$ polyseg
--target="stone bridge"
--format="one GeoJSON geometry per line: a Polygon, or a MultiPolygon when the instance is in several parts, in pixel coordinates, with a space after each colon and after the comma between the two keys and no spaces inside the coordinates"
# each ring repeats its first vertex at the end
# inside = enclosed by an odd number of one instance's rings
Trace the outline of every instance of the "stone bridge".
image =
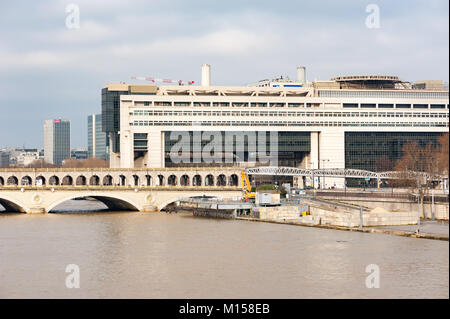
{"type": "Polygon", "coordinates": [[[225,199],[242,196],[240,168],[208,168],[175,168],[153,169],[13,169],[0,169],[0,204],[8,211],[31,213],[45,213],[67,200],[82,197],[92,197],[104,203],[111,210],[136,210],[144,212],[159,211],[169,204],[179,200],[199,196],[212,196],[225,199]]]}

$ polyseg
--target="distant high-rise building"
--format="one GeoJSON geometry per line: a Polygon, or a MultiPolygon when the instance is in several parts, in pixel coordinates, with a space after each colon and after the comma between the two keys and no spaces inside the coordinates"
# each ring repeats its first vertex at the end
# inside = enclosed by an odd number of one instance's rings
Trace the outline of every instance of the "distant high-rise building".
{"type": "Polygon", "coordinates": [[[83,148],[76,148],[71,150],[71,158],[74,158],[78,160],[84,160],[88,158],[88,153],[87,149],[83,148]]]}
{"type": "Polygon", "coordinates": [[[0,168],[8,168],[10,163],[10,154],[7,152],[0,151],[0,168]]]}
{"type": "Polygon", "coordinates": [[[96,158],[100,158],[105,160],[109,160],[109,139],[106,133],[102,131],[102,118],[101,114],[94,114],[88,116],[88,157],[91,158],[95,157],[96,158]]]}
{"type": "Polygon", "coordinates": [[[53,164],[60,165],[64,159],[70,158],[70,120],[65,120],[58,119],[56,120],[44,120],[44,158],[46,162],[53,164]]]}

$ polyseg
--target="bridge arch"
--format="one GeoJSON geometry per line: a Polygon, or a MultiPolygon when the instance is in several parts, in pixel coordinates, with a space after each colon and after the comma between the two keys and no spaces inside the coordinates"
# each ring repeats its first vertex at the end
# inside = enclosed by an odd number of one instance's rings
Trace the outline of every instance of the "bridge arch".
{"type": "Polygon", "coordinates": [[[36,185],[40,184],[42,186],[46,185],[46,180],[44,176],[40,175],[41,176],[36,177],[36,185]]]}
{"type": "Polygon", "coordinates": [[[192,185],[195,186],[202,186],[202,179],[201,175],[198,174],[194,176],[192,181],[192,185]]]}
{"type": "Polygon", "coordinates": [[[123,175],[119,175],[119,179],[118,184],[120,186],[125,186],[126,184],[126,177],[123,175]]]}
{"type": "Polygon", "coordinates": [[[0,194],[0,205],[4,207],[6,213],[7,212],[14,212],[25,213],[26,211],[23,204],[16,200],[5,196],[4,194],[0,194]]]}
{"type": "Polygon", "coordinates": [[[113,177],[110,175],[105,175],[103,179],[102,184],[105,186],[109,186],[113,185],[113,177]]]}
{"type": "Polygon", "coordinates": [[[4,181],[3,177],[0,176],[0,186],[4,186],[4,181]]]}
{"type": "Polygon", "coordinates": [[[32,182],[32,178],[30,176],[26,175],[27,176],[23,176],[21,179],[21,185],[28,186],[26,185],[30,185],[34,184],[32,182]]]}
{"type": "Polygon", "coordinates": [[[182,200],[186,200],[186,199],[199,196],[200,195],[194,195],[190,197],[182,196],[176,196],[160,201],[157,205],[158,211],[160,211],[164,209],[171,204],[175,203],[178,201],[182,200]]]}
{"type": "Polygon", "coordinates": [[[226,176],[223,174],[221,174],[217,176],[217,181],[216,185],[219,186],[226,186],[227,182],[226,176]]]}
{"type": "Polygon", "coordinates": [[[205,186],[214,186],[214,176],[212,174],[208,174],[205,179],[205,186]]]}
{"type": "Polygon", "coordinates": [[[157,186],[164,186],[164,182],[165,180],[163,175],[158,175],[157,178],[157,184],[158,182],[157,186]]]}
{"type": "Polygon", "coordinates": [[[173,175],[173,174],[169,176],[167,180],[167,184],[171,186],[176,186],[177,184],[177,179],[176,175],[173,175]]]}
{"type": "Polygon", "coordinates": [[[98,186],[100,184],[100,180],[99,176],[95,175],[93,175],[89,180],[89,185],[93,185],[98,186]]]}
{"type": "MultiPolygon", "coordinates": [[[[90,197],[96,199],[106,205],[110,211],[139,211],[139,205],[138,205],[130,200],[122,197],[115,194],[91,194],[87,193],[82,195],[85,197],[90,197]]],[[[79,197],[79,195],[69,195],[57,200],[51,204],[46,208],[46,211],[49,212],[59,205],[65,202],[73,199],[79,197]]]]}
{"type": "Polygon", "coordinates": [[[86,177],[82,175],[81,175],[77,177],[76,180],[76,185],[86,185],[86,177]]]}
{"type": "Polygon", "coordinates": [[[238,186],[238,183],[239,179],[237,175],[238,174],[232,174],[229,178],[229,186],[238,186]]]}
{"type": "Polygon", "coordinates": [[[58,185],[60,184],[59,177],[55,175],[54,175],[50,177],[48,182],[50,186],[51,185],[58,185]]]}
{"type": "Polygon", "coordinates": [[[190,184],[190,179],[188,175],[185,174],[180,177],[180,185],[183,186],[189,186],[190,184]]]}
{"type": "Polygon", "coordinates": [[[69,186],[73,185],[73,178],[69,175],[65,175],[67,176],[64,176],[62,180],[61,185],[71,185],[69,186]]]}
{"type": "Polygon", "coordinates": [[[152,176],[147,174],[147,175],[144,176],[145,180],[145,186],[152,186],[152,176]]]}
{"type": "Polygon", "coordinates": [[[7,181],[7,185],[18,185],[18,180],[16,176],[11,176],[9,177],[8,177],[7,181]]]}
{"type": "Polygon", "coordinates": [[[132,175],[132,179],[133,183],[132,186],[139,186],[139,176],[137,175],[132,175]]]}

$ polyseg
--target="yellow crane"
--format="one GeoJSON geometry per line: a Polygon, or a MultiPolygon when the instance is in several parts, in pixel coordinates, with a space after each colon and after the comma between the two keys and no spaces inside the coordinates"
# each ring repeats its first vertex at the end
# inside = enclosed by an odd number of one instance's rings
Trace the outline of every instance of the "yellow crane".
{"type": "Polygon", "coordinates": [[[242,189],[243,190],[245,199],[255,199],[255,192],[251,192],[251,187],[248,175],[244,172],[246,171],[241,171],[242,189]]]}

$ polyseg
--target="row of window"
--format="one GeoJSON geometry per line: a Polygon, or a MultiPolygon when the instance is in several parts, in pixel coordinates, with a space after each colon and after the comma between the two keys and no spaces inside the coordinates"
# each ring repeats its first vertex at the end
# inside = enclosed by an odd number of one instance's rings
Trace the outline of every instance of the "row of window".
{"type": "Polygon", "coordinates": [[[343,103],[343,108],[368,108],[391,109],[412,109],[410,108],[417,109],[443,109],[448,108],[448,104],[395,104],[391,104],[381,103],[377,104],[373,103],[359,103],[361,104],[355,103],[343,103]]]}
{"type": "Polygon", "coordinates": [[[135,101],[134,104],[136,106],[182,106],[207,107],[211,107],[209,106],[218,107],[280,107],[305,107],[320,106],[320,103],[296,103],[274,102],[205,102],[173,101],[175,102],[167,101],[153,101],[153,105],[151,101],[135,101]]]}
{"type": "Polygon", "coordinates": [[[253,116],[251,117],[260,116],[265,116],[306,117],[371,117],[369,118],[378,117],[396,117],[398,118],[409,117],[438,118],[449,118],[449,113],[412,112],[300,112],[266,111],[174,111],[152,110],[134,110],[128,114],[134,116],[211,116],[253,116]]]}
{"type": "Polygon", "coordinates": [[[300,122],[288,121],[203,121],[199,122],[191,121],[136,121],[128,123],[132,126],[247,126],[297,126],[337,126],[337,127],[341,126],[346,127],[346,126],[365,127],[448,127],[450,123],[446,122],[371,122],[344,122],[312,121],[304,121],[300,122]]]}
{"type": "Polygon", "coordinates": [[[318,95],[320,97],[347,98],[398,98],[421,99],[448,99],[448,92],[433,92],[427,91],[423,92],[411,91],[361,91],[353,90],[349,91],[339,90],[319,90],[318,95]]]}
{"type": "MultiPolygon", "coordinates": [[[[282,108],[286,107],[291,108],[317,107],[324,106],[324,103],[296,103],[274,102],[259,102],[257,103],[249,102],[180,102],[173,102],[173,106],[178,107],[178,106],[211,107],[209,106],[218,107],[273,107],[282,108]]],[[[365,103],[344,103],[341,105],[345,108],[385,108],[408,109],[414,108],[415,109],[442,109],[449,108],[449,104],[405,104],[365,103]]],[[[172,101],[156,101],[152,102],[148,101],[143,102],[139,101],[135,101],[133,106],[172,106],[172,101]]]]}

